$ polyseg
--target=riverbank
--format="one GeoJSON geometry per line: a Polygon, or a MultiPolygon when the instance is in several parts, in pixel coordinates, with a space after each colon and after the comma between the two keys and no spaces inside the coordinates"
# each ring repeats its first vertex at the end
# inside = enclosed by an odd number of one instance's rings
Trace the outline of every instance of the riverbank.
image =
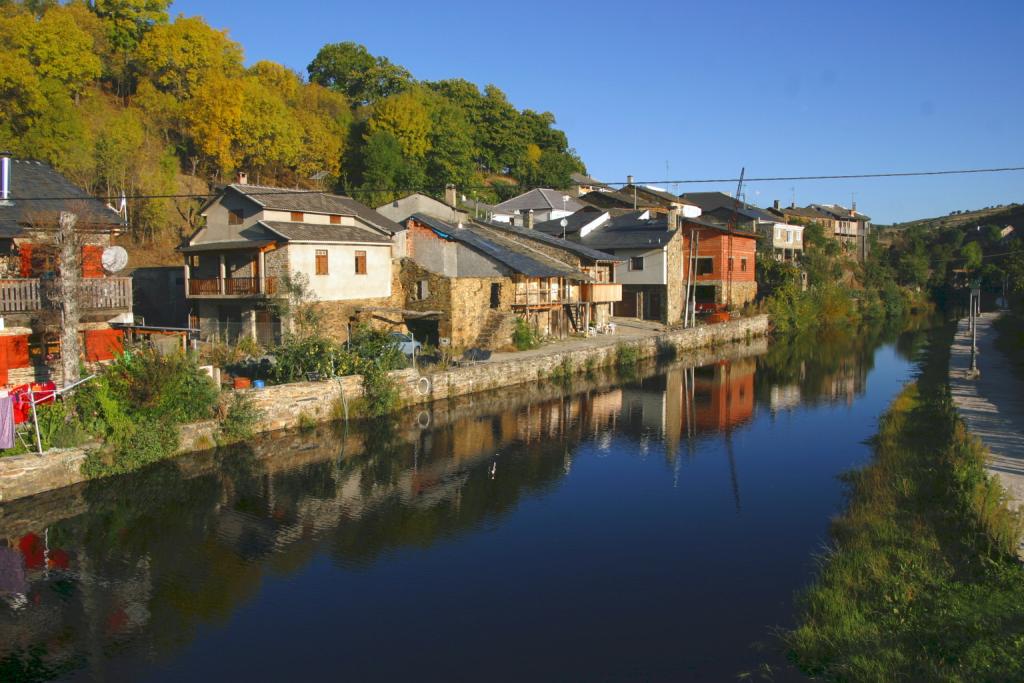
{"type": "MultiPolygon", "coordinates": [[[[951,395],[957,411],[970,433],[979,438],[990,453],[985,467],[989,473],[997,478],[1010,497],[1009,506],[1016,511],[1024,507],[1024,385],[1014,370],[1012,361],[997,346],[995,322],[1001,316],[997,311],[981,314],[977,322],[977,341],[976,374],[972,373],[971,360],[972,336],[968,319],[960,320],[952,346],[949,376],[951,395]]],[[[1024,560],[1024,543],[1017,546],[1017,554],[1024,560]]]]}
{"type": "Polygon", "coordinates": [[[954,328],[949,325],[933,333],[917,380],[907,386],[880,421],[871,464],[848,474],[849,508],[831,524],[832,545],[824,557],[818,578],[800,597],[799,627],[784,636],[792,659],[805,673],[831,680],[883,681],[898,680],[932,680],[959,681],[1024,679],[1024,643],[1019,636],[1024,619],[1024,570],[1014,556],[1020,534],[1019,518],[1007,509],[1005,491],[986,471],[986,453],[981,443],[967,432],[954,407],[947,381],[954,328]]]}
{"type": "MultiPolygon", "coordinates": [[[[402,406],[427,404],[473,394],[547,379],[554,373],[583,373],[616,364],[623,349],[630,349],[629,356],[638,359],[678,354],[766,336],[769,328],[768,316],[760,315],[719,324],[661,332],[656,330],[623,338],[614,335],[584,340],[580,344],[507,355],[501,359],[422,375],[413,369],[389,373],[397,385],[402,406]]],[[[290,383],[243,391],[263,417],[253,426],[256,434],[344,419],[347,408],[362,396],[362,377],[348,376],[329,381],[290,383]]],[[[87,479],[80,469],[89,451],[88,447],[0,458],[0,503],[79,483],[87,479]]],[[[182,425],[180,454],[213,449],[221,423],[210,421],[182,425]]]]}

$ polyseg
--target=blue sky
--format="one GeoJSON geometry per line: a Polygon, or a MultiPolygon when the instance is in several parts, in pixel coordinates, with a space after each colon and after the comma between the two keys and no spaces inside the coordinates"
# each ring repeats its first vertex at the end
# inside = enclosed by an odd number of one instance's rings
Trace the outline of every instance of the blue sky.
{"type": "MultiPolygon", "coordinates": [[[[1024,51],[1021,47],[1024,3],[1009,1],[946,2],[906,0],[839,2],[572,2],[335,2],[250,0],[246,2],[178,0],[171,12],[203,16],[243,45],[248,63],[269,58],[302,72],[323,43],[354,40],[406,67],[420,80],[458,77],[503,88],[517,107],[552,111],[595,178],[621,182],[628,173],[640,180],[736,177],[744,165],[749,176],[811,175],[1024,166],[1024,51]]],[[[1024,201],[1024,172],[931,178],[759,183],[747,186],[747,201],[763,205],[781,201],[849,203],[854,192],[859,209],[881,222],[944,214],[952,210],[1024,201]]],[[[735,184],[668,186],[673,191],[735,190],[735,184]]]]}

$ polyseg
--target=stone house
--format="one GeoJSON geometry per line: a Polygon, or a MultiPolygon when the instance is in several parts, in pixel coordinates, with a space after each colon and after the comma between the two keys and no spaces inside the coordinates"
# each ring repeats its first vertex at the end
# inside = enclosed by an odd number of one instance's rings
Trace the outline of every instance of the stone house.
{"type": "Polygon", "coordinates": [[[226,187],[200,211],[207,222],[179,248],[185,259],[184,279],[185,293],[191,305],[191,326],[199,329],[201,338],[233,341],[243,335],[253,336],[266,346],[277,342],[293,322],[277,318],[268,304],[273,297],[285,296],[285,278],[306,280],[309,293],[325,317],[324,334],[341,341],[347,338],[349,327],[363,308],[388,307],[400,294],[396,289],[397,269],[392,260],[404,250],[404,228],[351,198],[323,192],[248,185],[242,176],[239,182],[226,187]]]}
{"type": "Polygon", "coordinates": [[[622,285],[616,281],[616,267],[622,265],[624,259],[542,231],[515,227],[507,224],[478,222],[474,225],[495,236],[516,242],[573,267],[590,277],[592,281],[581,285],[581,297],[584,328],[593,325],[603,325],[611,321],[613,305],[622,300],[622,285]]]}
{"type": "Polygon", "coordinates": [[[453,225],[429,216],[417,214],[406,220],[408,256],[403,261],[401,279],[405,297],[404,309],[417,315],[407,316],[406,325],[420,338],[459,348],[502,348],[509,345],[516,318],[525,319],[544,336],[562,337],[571,332],[583,330],[583,286],[594,282],[592,278],[581,271],[538,250],[500,235],[482,226],[473,224],[453,225]]]}
{"type": "Polygon", "coordinates": [[[782,217],[789,223],[803,224],[820,223],[824,229],[825,236],[835,240],[841,244],[846,251],[851,253],[860,260],[864,260],[867,254],[870,231],[870,217],[856,211],[856,205],[849,209],[837,204],[812,204],[805,207],[790,206],[783,208],[776,199],[772,208],[767,210],[772,214],[782,217]]]}
{"type": "Polygon", "coordinates": [[[75,235],[80,245],[79,330],[86,361],[108,360],[122,347],[123,332],[116,327],[133,323],[132,279],[113,275],[107,268],[123,267],[123,263],[103,259],[111,244],[112,236],[123,229],[123,220],[115,210],[87,194],[45,163],[33,160],[17,160],[0,153],[0,335],[0,384],[17,384],[51,378],[60,383],[59,369],[61,313],[58,307],[57,281],[61,271],[58,249],[53,239],[61,212],[76,214],[75,235]]]}

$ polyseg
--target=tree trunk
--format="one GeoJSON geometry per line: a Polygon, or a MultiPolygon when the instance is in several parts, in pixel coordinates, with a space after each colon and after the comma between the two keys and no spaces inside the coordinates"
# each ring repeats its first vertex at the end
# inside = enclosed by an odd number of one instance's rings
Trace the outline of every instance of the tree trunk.
{"type": "Polygon", "coordinates": [[[59,304],[61,312],[61,362],[64,387],[80,380],[79,363],[81,352],[78,333],[80,316],[78,290],[81,271],[80,250],[74,229],[77,219],[75,214],[68,212],[61,212],[57,234],[57,241],[59,249],[59,265],[58,291],[60,298],[59,304]]]}

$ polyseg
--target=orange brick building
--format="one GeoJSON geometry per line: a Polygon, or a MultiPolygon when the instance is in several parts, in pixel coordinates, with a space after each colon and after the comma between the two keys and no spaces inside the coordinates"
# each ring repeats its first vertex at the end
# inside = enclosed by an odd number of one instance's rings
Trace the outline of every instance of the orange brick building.
{"type": "Polygon", "coordinates": [[[757,290],[755,271],[758,234],[692,219],[684,219],[682,228],[684,253],[682,278],[685,283],[689,277],[691,246],[691,240],[696,244],[695,274],[696,288],[695,297],[698,309],[705,311],[721,307],[739,307],[756,298],[757,290]]]}

